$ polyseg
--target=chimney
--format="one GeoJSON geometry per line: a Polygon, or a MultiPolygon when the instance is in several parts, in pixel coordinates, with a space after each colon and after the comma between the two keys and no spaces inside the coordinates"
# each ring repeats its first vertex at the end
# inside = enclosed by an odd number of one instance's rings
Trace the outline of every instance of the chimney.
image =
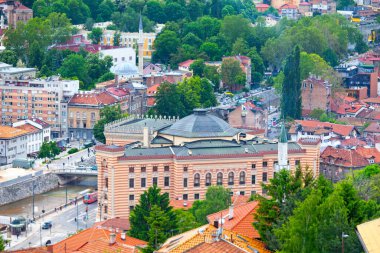
{"type": "Polygon", "coordinates": [[[229,208],[229,218],[230,220],[233,219],[234,213],[234,208],[232,203],[231,206],[229,208]]]}
{"type": "Polygon", "coordinates": [[[111,234],[110,232],[109,245],[111,245],[115,244],[116,240],[116,234],[112,232],[111,234]]]}
{"type": "Polygon", "coordinates": [[[122,240],[126,240],[126,232],[124,229],[121,233],[121,238],[122,240]]]}

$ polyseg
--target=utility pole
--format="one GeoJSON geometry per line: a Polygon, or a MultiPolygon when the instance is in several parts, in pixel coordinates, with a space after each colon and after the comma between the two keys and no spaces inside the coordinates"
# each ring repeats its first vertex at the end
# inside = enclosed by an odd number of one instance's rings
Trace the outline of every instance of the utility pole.
{"type": "Polygon", "coordinates": [[[34,181],[34,174],[32,177],[32,217],[34,222],[35,216],[35,201],[34,190],[35,186],[34,181]]]}
{"type": "Polygon", "coordinates": [[[40,245],[42,248],[42,231],[41,226],[42,226],[40,222],[40,245]]]}
{"type": "Polygon", "coordinates": [[[65,174],[65,178],[66,180],[65,184],[65,188],[66,202],[66,206],[68,202],[68,195],[67,182],[68,184],[67,179],[67,174],[65,174]]]}
{"type": "Polygon", "coordinates": [[[78,215],[79,210],[78,209],[77,198],[74,199],[77,201],[75,201],[77,208],[77,209],[76,224],[77,222],[76,226],[77,225],[76,231],[78,231],[78,224],[79,226],[78,222],[79,224],[78,215]]]}

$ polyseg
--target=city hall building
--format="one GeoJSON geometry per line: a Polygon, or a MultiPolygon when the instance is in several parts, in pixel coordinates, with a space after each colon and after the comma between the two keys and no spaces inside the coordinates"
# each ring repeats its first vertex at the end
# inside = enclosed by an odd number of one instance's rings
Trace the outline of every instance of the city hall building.
{"type": "Polygon", "coordinates": [[[257,193],[265,195],[260,183],[267,183],[273,176],[275,172],[282,168],[293,170],[299,165],[303,168],[307,167],[317,176],[319,172],[319,158],[320,152],[319,141],[302,139],[297,142],[288,142],[285,127],[282,128],[279,140],[273,141],[250,136],[242,130],[234,128],[221,119],[208,113],[204,110],[195,110],[194,114],[181,119],[148,118],[140,117],[118,121],[105,127],[105,135],[107,139],[107,145],[96,146],[96,160],[98,167],[98,198],[100,206],[97,217],[102,220],[117,217],[127,217],[139,200],[140,195],[151,186],[155,184],[165,192],[169,193],[170,199],[182,200],[185,208],[189,202],[200,199],[204,199],[208,187],[212,185],[221,185],[231,190],[231,194],[249,195],[257,193]],[[112,137],[112,141],[107,138],[112,137]]]}

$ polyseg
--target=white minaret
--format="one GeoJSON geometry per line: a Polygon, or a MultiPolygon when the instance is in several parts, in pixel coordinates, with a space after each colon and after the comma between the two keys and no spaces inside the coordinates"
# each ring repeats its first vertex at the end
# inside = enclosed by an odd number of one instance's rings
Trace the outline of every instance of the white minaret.
{"type": "Polygon", "coordinates": [[[143,49],[144,43],[143,32],[143,28],[142,17],[140,13],[139,27],[139,31],[138,48],[138,67],[139,73],[142,77],[143,73],[143,49]]]}
{"type": "Polygon", "coordinates": [[[288,162],[288,145],[287,134],[285,128],[285,123],[283,122],[281,129],[281,130],[278,143],[278,166],[276,166],[276,172],[282,169],[289,169],[288,162]]]}

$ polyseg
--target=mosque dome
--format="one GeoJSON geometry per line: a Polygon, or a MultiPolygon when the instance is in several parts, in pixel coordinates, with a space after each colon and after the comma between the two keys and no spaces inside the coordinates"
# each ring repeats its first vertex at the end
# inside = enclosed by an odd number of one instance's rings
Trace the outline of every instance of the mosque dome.
{"type": "Polygon", "coordinates": [[[125,62],[121,62],[123,63],[120,63],[115,66],[111,67],[110,71],[114,74],[121,76],[131,76],[138,75],[138,68],[133,64],[125,62]]]}

